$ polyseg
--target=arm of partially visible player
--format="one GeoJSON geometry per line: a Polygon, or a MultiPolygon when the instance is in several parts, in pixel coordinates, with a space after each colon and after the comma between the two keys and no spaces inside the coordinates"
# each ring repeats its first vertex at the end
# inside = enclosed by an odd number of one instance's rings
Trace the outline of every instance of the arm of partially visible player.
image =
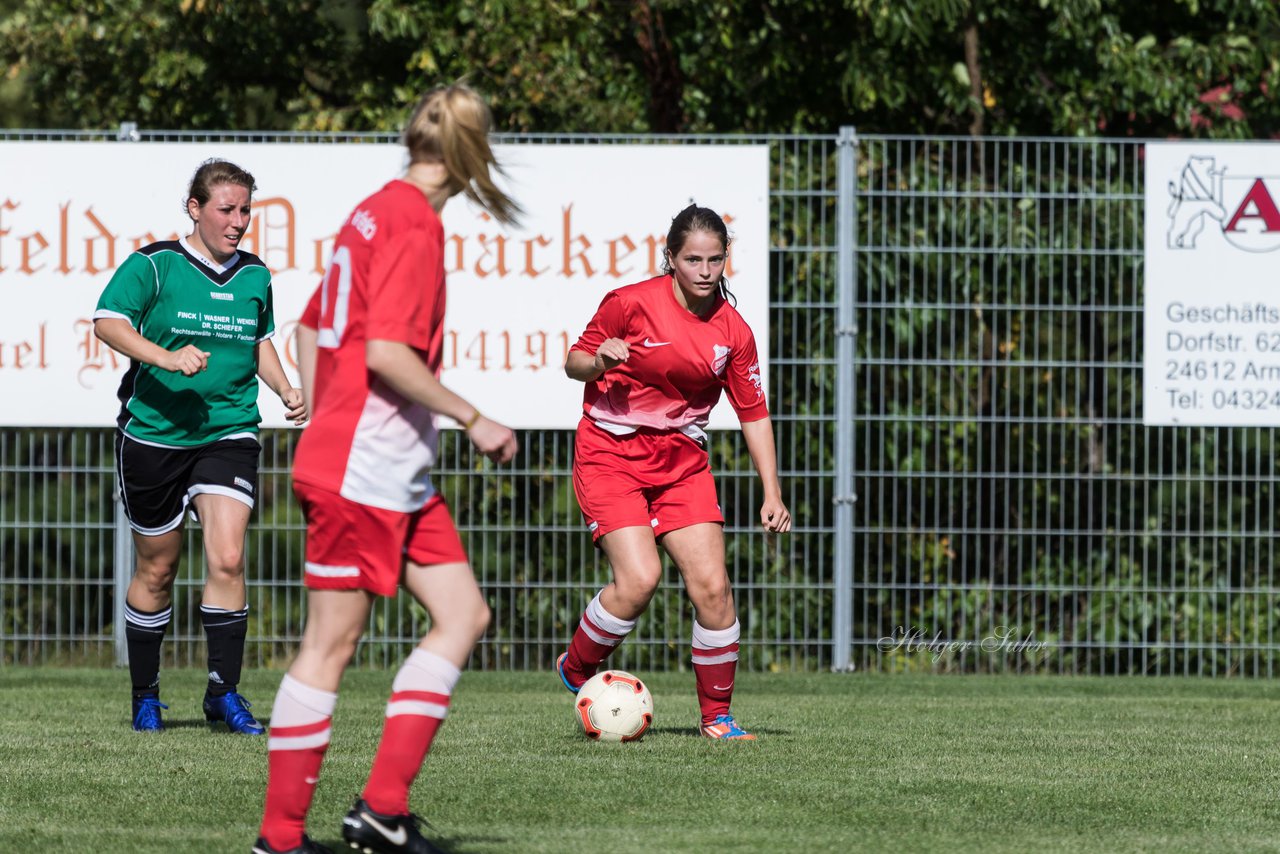
{"type": "Polygon", "coordinates": [[[751,458],[762,482],[764,494],[760,515],[762,524],[767,531],[782,533],[791,529],[791,515],[782,501],[777,469],[773,427],[769,416],[762,419],[742,423],[741,427],[751,458]]]}
{"type": "Polygon", "coordinates": [[[604,340],[593,355],[581,350],[571,350],[566,361],[565,372],[572,379],[584,382],[591,382],[597,379],[608,370],[628,360],[629,354],[629,345],[621,339],[611,338],[604,340]]]}
{"type": "Polygon", "coordinates": [[[308,416],[308,400],[301,389],[293,386],[286,374],[271,339],[267,338],[259,342],[257,348],[258,375],[269,388],[279,396],[287,411],[286,418],[296,425],[300,425],[306,421],[308,416]]]}
{"type": "Polygon", "coordinates": [[[503,463],[510,461],[518,451],[518,443],[512,430],[480,414],[477,408],[443,385],[412,348],[407,344],[397,341],[374,339],[366,342],[366,366],[380,379],[402,396],[434,412],[445,415],[464,426],[468,436],[477,449],[496,462],[503,463]]]}
{"type": "Polygon", "coordinates": [[[629,355],[629,347],[624,338],[627,328],[627,315],[623,300],[616,291],[607,293],[579,339],[570,350],[566,360],[565,371],[569,378],[583,382],[593,382],[607,371],[626,361],[629,355]]]}
{"type": "Polygon", "coordinates": [[[209,353],[193,345],[187,345],[176,351],[169,351],[145,338],[126,319],[117,317],[101,317],[94,321],[95,335],[112,349],[136,361],[188,376],[206,369],[209,353]]]}
{"type": "Polygon", "coordinates": [[[296,326],[295,335],[295,344],[297,351],[297,357],[298,369],[302,391],[308,412],[314,411],[315,403],[315,374],[318,349],[317,345],[318,337],[317,329],[301,322],[296,326]]]}

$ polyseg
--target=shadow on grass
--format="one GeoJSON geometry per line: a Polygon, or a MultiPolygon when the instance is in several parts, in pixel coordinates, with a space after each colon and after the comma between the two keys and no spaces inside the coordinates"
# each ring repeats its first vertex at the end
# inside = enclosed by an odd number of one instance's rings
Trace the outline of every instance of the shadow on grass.
{"type": "MultiPolygon", "coordinates": [[[[507,837],[492,835],[437,835],[431,832],[431,828],[427,826],[423,835],[440,851],[446,854],[467,854],[467,852],[477,850],[477,846],[489,847],[502,845],[511,842],[507,837]]],[[[325,840],[314,840],[331,848],[335,852],[346,851],[352,846],[340,837],[335,837],[325,840]]]]}
{"type": "Polygon", "coordinates": [[[215,727],[202,718],[191,718],[187,719],[164,719],[164,725],[166,729],[206,729],[218,734],[227,734],[228,731],[224,725],[220,724],[215,727]]]}
{"type": "MultiPolygon", "coordinates": [[[[696,728],[681,726],[656,726],[650,728],[645,735],[651,734],[667,736],[685,736],[693,738],[703,738],[701,732],[696,728]]],[[[748,731],[759,736],[787,736],[792,734],[791,730],[772,727],[752,725],[748,731]]]]}

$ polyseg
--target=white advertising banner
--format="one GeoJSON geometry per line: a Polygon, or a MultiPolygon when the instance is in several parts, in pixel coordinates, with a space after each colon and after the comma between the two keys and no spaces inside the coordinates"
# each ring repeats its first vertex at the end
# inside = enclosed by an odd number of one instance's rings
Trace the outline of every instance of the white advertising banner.
{"type": "Polygon", "coordinates": [[[1144,424],[1152,425],[1280,425],[1280,143],[1238,143],[1167,142],[1147,144],[1145,174],[1144,424]]]}
{"type": "MultiPolygon", "coordinates": [[[[337,230],[358,202],[404,171],[404,149],[392,144],[308,144],[0,142],[0,415],[0,426],[111,426],[118,411],[117,387],[128,362],[95,339],[90,321],[99,296],[117,266],[137,247],[190,233],[183,199],[194,168],[211,156],[233,161],[256,176],[252,224],[241,247],[261,257],[273,273],[277,349],[296,382],[294,331],[297,319],[323,273],[337,230]]],[[[768,325],[769,161],[767,145],[509,145],[496,150],[507,171],[505,185],[526,211],[519,227],[502,227],[459,195],[443,211],[448,298],[443,380],[492,417],[516,428],[574,428],[581,414],[582,384],[568,379],[562,369],[566,355],[607,291],[658,275],[670,219],[691,200],[724,214],[733,238],[728,272],[738,309],[755,333],[767,382],[768,325]]],[[[286,426],[279,401],[265,389],[260,401],[265,426],[286,426]]],[[[724,400],[712,413],[712,427],[737,427],[731,407],[724,400]]]]}

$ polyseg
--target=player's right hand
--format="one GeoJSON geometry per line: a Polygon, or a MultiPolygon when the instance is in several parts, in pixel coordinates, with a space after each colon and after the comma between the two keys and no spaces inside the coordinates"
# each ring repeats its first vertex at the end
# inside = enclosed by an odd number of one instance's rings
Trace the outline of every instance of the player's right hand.
{"type": "Polygon", "coordinates": [[[481,415],[467,431],[469,437],[479,451],[496,463],[507,463],[518,453],[518,443],[514,433],[511,429],[481,415]]]}
{"type": "Polygon", "coordinates": [[[602,342],[597,350],[595,358],[595,367],[603,372],[611,369],[619,364],[628,360],[629,354],[629,346],[624,340],[616,338],[609,338],[602,342]]]}
{"type": "Polygon", "coordinates": [[[176,351],[170,351],[169,355],[168,364],[162,366],[166,369],[175,372],[179,372],[188,377],[207,369],[208,358],[211,354],[198,348],[194,345],[187,345],[176,351]]]}

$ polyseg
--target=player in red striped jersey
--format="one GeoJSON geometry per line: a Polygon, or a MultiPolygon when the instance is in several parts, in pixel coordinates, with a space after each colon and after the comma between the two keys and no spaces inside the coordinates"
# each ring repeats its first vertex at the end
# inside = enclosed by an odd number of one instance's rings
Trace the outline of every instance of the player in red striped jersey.
{"type": "Polygon", "coordinates": [[[667,237],[666,275],[609,292],[571,352],[566,365],[567,376],[585,383],[584,414],[575,438],[574,486],[586,523],[610,561],[614,579],[588,604],[567,651],[558,658],[557,668],[564,685],[575,693],[635,625],[656,590],[661,574],[660,543],[678,566],[695,610],[692,655],[701,714],[700,730],[707,738],[748,741],[755,737],[738,726],[730,711],[741,634],[724,558],[723,521],[705,448],[708,415],[724,390],[740,419],[747,446],[765,490],[759,519],[767,532],[790,531],[791,517],[781,498],[774,443],[753,334],[731,303],[724,272],[730,240],[723,219],[711,210],[691,205],[675,217],[667,237]]]}
{"type": "Polygon", "coordinates": [[[381,741],[364,791],[344,820],[343,839],[364,851],[424,853],[438,850],[420,832],[408,806],[408,794],[447,710],[460,670],[489,623],[489,613],[448,510],[428,476],[437,451],[436,414],[446,415],[463,425],[476,449],[503,464],[517,453],[516,436],[440,383],[445,298],[441,210],[449,198],[463,191],[502,223],[513,221],[518,207],[491,180],[495,161],[487,139],[491,121],[487,106],[471,89],[457,84],[432,90],[419,103],[404,134],[411,161],[406,174],[360,203],[340,230],[330,265],[299,326],[299,350],[305,400],[313,401],[313,421],[296,448],[293,484],[307,520],[306,568],[308,615],[300,650],[277,694],[269,729],[269,776],[261,835],[253,850],[261,853],[329,851],[304,835],[305,823],[326,748],[340,680],[367,622],[375,596],[394,596],[401,584],[430,612],[431,629],[404,662],[393,682],[381,741]]]}

